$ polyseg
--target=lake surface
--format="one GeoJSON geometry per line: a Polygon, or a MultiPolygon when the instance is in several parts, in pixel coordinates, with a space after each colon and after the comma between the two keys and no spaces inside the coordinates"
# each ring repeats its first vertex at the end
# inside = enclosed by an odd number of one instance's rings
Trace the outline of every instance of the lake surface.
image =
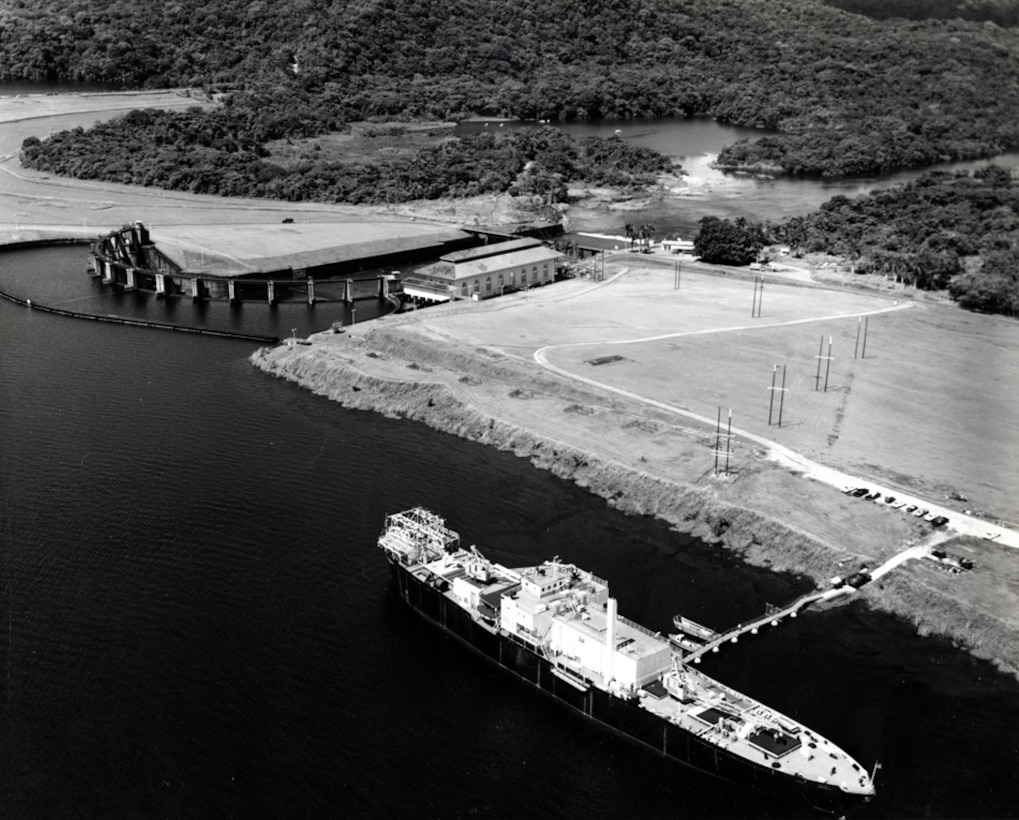
{"type": "MultiPolygon", "coordinates": [[[[466,541],[510,566],[560,556],[609,579],[623,614],[655,630],[667,630],[676,612],[720,629],[796,597],[807,585],[795,578],[762,572],[651,520],[622,515],[599,499],[514,457],[410,423],[347,410],[252,368],[247,343],[63,319],[0,301],[0,642],[3,690],[0,724],[0,813],[7,818],[452,817],[672,818],[818,817],[805,803],[749,793],[702,776],[598,730],[494,670],[406,610],[394,593],[384,557],[374,545],[385,514],[421,503],[446,516],[466,541]]],[[[983,664],[856,603],[802,616],[706,659],[703,670],[827,734],[868,767],[879,761],[878,798],[858,813],[870,817],[1008,817],[1019,804],[1015,727],[1019,725],[1019,685],[983,664]]],[[[163,320],[164,314],[261,333],[303,322],[298,332],[326,327],[335,317],[321,307],[244,305],[239,317],[226,306],[108,295],[84,274],[84,247],[0,252],[0,286],[26,297],[163,320]]]]}

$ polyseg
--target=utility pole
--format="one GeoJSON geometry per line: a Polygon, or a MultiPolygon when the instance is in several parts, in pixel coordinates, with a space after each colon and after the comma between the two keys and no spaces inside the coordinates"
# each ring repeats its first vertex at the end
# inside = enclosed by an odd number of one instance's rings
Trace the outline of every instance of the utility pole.
{"type": "Polygon", "coordinates": [[[864,324],[863,345],[862,349],[861,358],[865,358],[866,354],[866,348],[868,328],[869,321],[869,317],[864,317],[864,324]]]}
{"type": "Polygon", "coordinates": [[[752,312],[752,317],[760,317],[761,313],[761,308],[763,301],[763,292],[764,282],[763,277],[755,276],[752,312]]]}
{"type": "Polygon", "coordinates": [[[715,458],[714,474],[718,475],[718,461],[720,450],[720,428],[721,408],[719,405],[716,426],[716,442],[714,450],[715,458]]]}
{"type": "Polygon", "coordinates": [[[778,417],[778,426],[781,427],[782,421],[782,412],[784,404],[784,394],[786,390],[785,384],[786,380],[786,365],[783,365],[782,387],[776,387],[777,367],[777,363],[773,368],[772,384],[770,388],[771,396],[769,407],[769,418],[768,425],[772,425],[774,397],[777,391],[780,395],[780,405],[778,417]]]}
{"type": "MultiPolygon", "coordinates": [[[[719,407],[716,425],[716,444],[714,449],[715,459],[715,474],[717,477],[718,471],[719,459],[722,454],[721,441],[723,434],[721,434],[721,407],[719,407]]],[[[730,407],[728,414],[728,431],[725,435],[726,441],[724,470],[726,475],[730,473],[731,444],[732,434],[731,432],[732,412],[730,407]]]]}
{"type": "Polygon", "coordinates": [[[775,385],[777,374],[777,364],[773,366],[772,383],[770,389],[769,416],[768,425],[771,426],[772,422],[773,407],[776,387],[775,385]]]}
{"type": "Polygon", "coordinates": [[[832,337],[829,337],[828,355],[826,358],[826,366],[825,377],[824,392],[828,391],[827,390],[831,359],[832,337]]]}
{"type": "Polygon", "coordinates": [[[731,446],[732,435],[731,430],[731,420],[732,412],[730,407],[728,415],[728,430],[726,440],[726,453],[725,474],[729,476],[729,470],[731,446]]]}
{"type": "Polygon", "coordinates": [[[823,336],[822,334],[819,347],[819,352],[816,357],[817,359],[817,370],[815,378],[815,391],[819,390],[820,382],[820,377],[821,361],[823,357],[823,336]]]}
{"type": "Polygon", "coordinates": [[[858,353],[860,341],[860,335],[862,322],[862,318],[858,318],[858,324],[856,337],[856,341],[854,349],[854,359],[856,359],[858,353]]]}
{"type": "Polygon", "coordinates": [[[677,257],[675,276],[674,285],[674,289],[679,289],[681,282],[681,273],[682,261],[677,257]]]}
{"type": "Polygon", "coordinates": [[[785,383],[786,385],[786,365],[783,365],[783,374],[782,385],[780,395],[780,405],[778,423],[778,427],[782,426],[783,411],[784,403],[784,394],[786,390],[785,383]]]}

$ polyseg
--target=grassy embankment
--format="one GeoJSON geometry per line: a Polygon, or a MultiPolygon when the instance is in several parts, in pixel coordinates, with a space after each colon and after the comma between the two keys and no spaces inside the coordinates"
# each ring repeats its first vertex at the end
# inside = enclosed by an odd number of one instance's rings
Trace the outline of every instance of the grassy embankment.
{"type": "MultiPolygon", "coordinates": [[[[538,370],[525,351],[467,340],[463,326],[480,313],[469,311],[445,320],[390,320],[340,336],[320,336],[312,346],[258,352],[252,361],[265,371],[292,380],[347,406],[420,421],[440,430],[512,452],[607,499],[614,506],[629,513],[655,515],[676,527],[740,553],[749,562],[809,577],[818,583],[863,563],[873,566],[908,546],[930,538],[929,529],[914,518],[849,499],[830,487],[793,475],[763,458],[759,448],[740,446],[734,453],[734,477],[718,479],[713,475],[713,430],[538,370]]],[[[1015,626],[1006,615],[1015,598],[1007,579],[1019,577],[1013,552],[978,544],[965,547],[975,552],[979,570],[967,576],[954,576],[914,562],[860,592],[865,601],[910,620],[921,635],[941,635],[1014,675],[1019,668],[1015,626]]],[[[511,320],[518,329],[544,310],[543,329],[556,310],[552,302],[535,299],[511,320]]],[[[490,310],[484,314],[489,330],[498,337],[498,316],[512,311],[490,310]]]]}

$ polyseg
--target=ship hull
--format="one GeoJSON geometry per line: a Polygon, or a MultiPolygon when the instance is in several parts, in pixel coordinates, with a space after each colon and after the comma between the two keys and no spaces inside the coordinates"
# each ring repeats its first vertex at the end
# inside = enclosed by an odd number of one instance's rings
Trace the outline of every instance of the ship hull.
{"type": "Polygon", "coordinates": [[[786,794],[796,790],[817,806],[844,805],[846,796],[833,789],[753,764],[714,745],[640,707],[638,702],[617,697],[597,688],[556,673],[554,664],[511,636],[496,632],[495,628],[474,619],[470,613],[445,596],[442,590],[416,577],[399,564],[391,561],[395,582],[404,601],[425,619],[526,683],[607,729],[664,756],[711,776],[743,786],[786,794]]]}

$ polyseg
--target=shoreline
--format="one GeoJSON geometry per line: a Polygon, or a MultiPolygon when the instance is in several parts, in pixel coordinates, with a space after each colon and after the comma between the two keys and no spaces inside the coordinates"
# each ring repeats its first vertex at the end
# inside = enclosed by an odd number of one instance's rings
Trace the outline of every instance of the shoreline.
{"type": "MultiPolygon", "coordinates": [[[[328,334],[315,334],[311,345],[260,350],[250,357],[253,365],[268,374],[282,378],[347,407],[414,421],[470,441],[508,451],[605,499],[609,504],[629,514],[656,516],[677,530],[730,550],[752,565],[808,578],[821,589],[832,576],[835,559],[853,555],[846,565],[867,560],[862,544],[825,538],[767,513],[767,495],[796,474],[760,459],[752,479],[764,486],[764,499],[723,480],[681,480],[660,474],[649,464],[636,467],[606,448],[597,423],[606,398],[559,382],[519,362],[501,358],[490,348],[480,366],[471,366],[472,351],[440,349],[452,342],[384,327],[347,332],[340,342],[328,334]],[[533,403],[551,393],[579,425],[559,436],[521,424],[512,412],[488,401],[494,393],[533,403]]],[[[993,663],[1003,673],[1019,679],[1019,657],[1015,652],[1015,632],[1008,624],[924,583],[922,566],[897,569],[893,577],[864,587],[855,594],[873,608],[902,617],[922,636],[940,636],[976,657],[993,663]]],[[[900,536],[900,547],[939,543],[939,539],[905,521],[900,536]]],[[[682,431],[702,459],[687,475],[701,473],[709,452],[695,440],[711,435],[708,429],[682,431]]],[[[658,421],[633,415],[633,426],[650,433],[658,421]]],[[[951,550],[966,537],[941,538],[951,550]]],[[[617,404],[611,411],[622,415],[633,410],[617,404]]],[[[833,492],[822,503],[834,502],[833,492]]]]}
{"type": "MultiPolygon", "coordinates": [[[[724,545],[751,563],[808,577],[820,585],[838,571],[838,559],[850,555],[855,562],[886,560],[892,551],[923,540],[918,524],[848,500],[835,490],[770,461],[756,444],[743,442],[739,454],[747,470],[732,482],[710,476],[713,425],[683,420],[577,384],[535,366],[531,355],[541,344],[487,335],[484,319],[521,305],[519,293],[501,305],[489,302],[384,319],[351,329],[341,336],[317,334],[312,345],[292,350],[282,347],[253,355],[253,365],[348,406],[417,421],[470,440],[506,449],[601,496],[626,513],[656,515],[678,529],[724,545]],[[456,333],[437,320],[448,313],[459,324],[456,333]]],[[[25,131],[0,115],[0,192],[16,221],[0,225],[0,244],[93,239],[99,232],[136,219],[161,224],[275,222],[291,214],[326,221],[414,218],[461,224],[473,217],[488,222],[501,211],[497,200],[415,203],[387,208],[226,199],[59,178],[22,170],[10,148],[25,131]]],[[[916,561],[897,570],[888,586],[867,585],[858,594],[867,604],[904,617],[922,634],[941,634],[976,657],[993,660],[1002,671],[1019,679],[1019,628],[1007,618],[1019,619],[1019,606],[972,588],[973,579],[962,578],[950,586],[916,561]]],[[[566,298],[580,305],[589,286],[577,280],[532,292],[526,317],[536,319],[566,298]]],[[[62,127],[75,114],[88,124],[99,116],[99,109],[60,111],[61,96],[46,97],[62,127]]],[[[594,320],[609,334],[622,333],[611,301],[594,320]]],[[[992,552],[1006,548],[958,539],[966,549],[983,550],[982,561],[998,560],[992,552]]],[[[109,115],[120,113],[117,95],[89,93],[88,106],[111,96],[109,115]]],[[[902,483],[902,476],[879,469],[868,480],[902,483]]],[[[999,593],[1019,596],[1006,571],[999,593]]],[[[639,310],[660,306],[664,291],[657,290],[639,310]]],[[[712,290],[738,279],[716,272],[712,290]]],[[[692,401],[700,387],[686,386],[680,401],[692,401]]],[[[561,328],[536,329],[555,342],[561,328]]]]}

